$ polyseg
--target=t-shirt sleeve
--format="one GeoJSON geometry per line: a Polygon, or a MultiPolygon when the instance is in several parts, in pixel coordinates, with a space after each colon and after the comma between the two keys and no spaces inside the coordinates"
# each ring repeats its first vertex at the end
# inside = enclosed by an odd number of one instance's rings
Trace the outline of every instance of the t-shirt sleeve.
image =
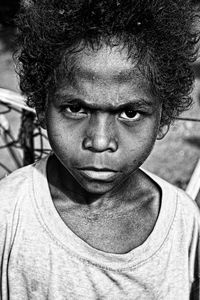
{"type": "Polygon", "coordinates": [[[190,300],[200,300],[200,244],[199,246],[200,240],[200,233],[198,236],[198,244],[197,248],[196,255],[194,263],[194,277],[195,279],[193,283],[192,282],[191,291],[190,300]]]}
{"type": "Polygon", "coordinates": [[[186,193],[181,190],[177,189],[178,193],[177,195],[178,200],[178,204],[179,214],[181,222],[181,230],[185,237],[185,240],[188,251],[188,264],[187,262],[188,269],[188,273],[190,285],[190,300],[200,300],[200,211],[194,200],[191,199],[186,193]]]}
{"type": "Polygon", "coordinates": [[[1,293],[5,293],[7,289],[7,283],[8,277],[7,275],[10,256],[15,238],[18,221],[19,215],[18,210],[19,212],[19,188],[22,184],[18,178],[18,174],[14,175],[10,174],[7,178],[0,180],[0,265],[1,269],[0,274],[0,300],[2,296],[1,293]]]}
{"type": "Polygon", "coordinates": [[[9,253],[10,255],[12,241],[11,240],[11,234],[10,225],[8,220],[10,215],[9,211],[9,207],[6,205],[6,201],[2,201],[6,199],[4,194],[0,189],[0,265],[1,269],[0,276],[0,299],[4,297],[7,290],[7,275],[6,277],[7,272],[9,257],[9,253]]]}
{"type": "Polygon", "coordinates": [[[6,249],[6,245],[9,241],[9,220],[11,213],[11,208],[9,204],[9,200],[8,195],[6,191],[4,192],[2,188],[2,183],[0,186],[0,255],[1,265],[2,263],[2,257],[4,257],[6,249]]]}
{"type": "Polygon", "coordinates": [[[23,214],[27,215],[26,214],[26,208],[24,204],[25,199],[29,199],[30,197],[29,192],[30,188],[30,184],[32,177],[32,166],[28,166],[17,170],[5,178],[0,180],[0,268],[0,299],[9,299],[9,277],[8,272],[12,265],[11,263],[12,259],[12,251],[16,250],[17,239],[18,239],[22,222],[23,214]]]}

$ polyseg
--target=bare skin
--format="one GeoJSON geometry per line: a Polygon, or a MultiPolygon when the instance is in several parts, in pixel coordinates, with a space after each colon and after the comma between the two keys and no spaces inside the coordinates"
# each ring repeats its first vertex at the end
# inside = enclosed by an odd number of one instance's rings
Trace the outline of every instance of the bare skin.
{"type": "MultiPolygon", "coordinates": [[[[74,198],[79,199],[78,194],[74,194],[69,191],[65,191],[58,185],[58,181],[53,176],[50,185],[51,194],[56,208],[60,216],[65,223],[76,235],[95,248],[105,252],[121,254],[126,253],[141,245],[146,240],[153,229],[159,213],[160,201],[161,197],[159,187],[155,186],[143,172],[139,171],[139,177],[142,182],[143,188],[138,186],[138,191],[133,193],[132,197],[130,193],[126,198],[126,201],[119,201],[115,198],[116,202],[111,203],[109,198],[106,202],[99,203],[95,202],[95,205],[90,205],[76,202],[74,198]]],[[[54,169],[51,171],[55,173],[57,161],[54,166],[54,163],[48,164],[54,169]]],[[[135,191],[137,189],[135,185],[134,187],[135,191]]],[[[51,173],[50,168],[48,173],[51,173]]]]}
{"type": "Polygon", "coordinates": [[[162,135],[159,125],[162,109],[161,103],[150,94],[148,83],[135,66],[127,57],[126,51],[116,47],[112,49],[106,46],[97,52],[89,51],[78,53],[72,81],[66,78],[60,84],[54,96],[49,101],[46,113],[39,114],[39,118],[47,129],[50,143],[55,154],[49,159],[47,170],[50,189],[54,204],[61,217],[68,227],[87,243],[100,250],[113,253],[125,253],[141,245],[147,238],[155,225],[159,213],[161,194],[158,186],[147,176],[139,168],[150,153],[157,137],[162,135]]]}

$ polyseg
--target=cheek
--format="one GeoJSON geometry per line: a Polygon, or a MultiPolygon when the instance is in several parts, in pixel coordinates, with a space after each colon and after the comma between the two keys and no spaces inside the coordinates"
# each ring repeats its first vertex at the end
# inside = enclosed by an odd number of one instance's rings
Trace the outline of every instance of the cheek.
{"type": "Polygon", "coordinates": [[[54,118],[48,119],[47,128],[49,142],[53,151],[59,159],[60,161],[64,163],[65,166],[67,166],[69,162],[73,164],[76,160],[81,155],[82,141],[82,135],[81,137],[82,131],[79,129],[71,128],[70,124],[67,124],[61,120],[60,116],[57,117],[59,118],[54,118]]]}
{"type": "Polygon", "coordinates": [[[76,133],[76,132],[72,126],[70,126],[70,122],[66,122],[66,120],[60,114],[55,112],[55,109],[49,109],[49,111],[47,111],[47,132],[51,143],[62,144],[68,144],[74,140],[76,133]]]}
{"type": "Polygon", "coordinates": [[[153,145],[155,141],[156,140],[159,127],[159,123],[154,120],[153,119],[154,122],[150,119],[142,123],[143,124],[140,123],[132,128],[128,129],[122,130],[120,136],[122,140],[122,143],[126,143],[126,147],[134,149],[139,148],[146,148],[151,147],[152,143],[153,145]]]}
{"type": "Polygon", "coordinates": [[[123,134],[122,141],[123,146],[124,144],[122,155],[124,160],[126,160],[126,165],[128,166],[129,165],[136,164],[140,165],[144,162],[151,152],[157,137],[157,126],[149,126],[153,124],[149,124],[143,128],[139,128],[133,131],[135,132],[132,133],[128,132],[130,133],[123,134]]]}

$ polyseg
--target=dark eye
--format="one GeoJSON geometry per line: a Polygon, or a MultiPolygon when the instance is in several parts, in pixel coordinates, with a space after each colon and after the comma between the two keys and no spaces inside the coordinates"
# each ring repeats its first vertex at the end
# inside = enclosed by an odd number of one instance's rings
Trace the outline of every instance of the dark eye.
{"type": "Polygon", "coordinates": [[[139,119],[141,115],[138,111],[134,111],[136,110],[129,108],[131,109],[127,109],[120,113],[120,118],[123,119],[130,121],[134,121],[139,119]]]}
{"type": "Polygon", "coordinates": [[[87,110],[80,105],[81,104],[77,104],[71,105],[72,104],[68,105],[67,105],[62,108],[63,111],[68,115],[74,117],[82,117],[87,114],[87,110]]]}
{"type": "Polygon", "coordinates": [[[76,113],[74,114],[79,113],[83,113],[86,111],[80,106],[82,105],[77,104],[75,105],[71,105],[66,107],[66,110],[71,113],[76,113]]]}

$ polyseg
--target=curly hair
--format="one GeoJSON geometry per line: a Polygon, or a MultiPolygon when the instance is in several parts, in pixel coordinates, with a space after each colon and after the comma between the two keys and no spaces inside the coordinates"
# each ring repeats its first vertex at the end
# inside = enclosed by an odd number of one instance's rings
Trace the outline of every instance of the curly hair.
{"type": "Polygon", "coordinates": [[[137,58],[141,69],[150,83],[152,92],[163,102],[163,111],[160,125],[170,124],[180,113],[189,108],[192,102],[190,94],[194,79],[191,64],[196,59],[197,49],[198,33],[194,26],[197,16],[189,0],[24,0],[20,13],[17,19],[19,51],[17,55],[18,65],[18,71],[20,78],[20,88],[27,97],[28,106],[35,107],[38,111],[44,109],[49,90],[55,90],[57,83],[55,72],[58,72],[64,57],[66,58],[87,47],[95,51],[101,48],[105,43],[112,46],[121,45],[127,48],[129,58],[137,58]],[[113,37],[116,43],[113,44],[113,37]]]}

